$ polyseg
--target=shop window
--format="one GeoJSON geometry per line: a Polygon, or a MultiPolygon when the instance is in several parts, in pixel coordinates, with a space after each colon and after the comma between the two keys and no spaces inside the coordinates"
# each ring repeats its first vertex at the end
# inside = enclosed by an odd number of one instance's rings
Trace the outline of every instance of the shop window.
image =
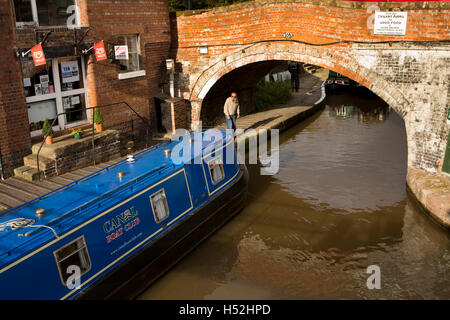
{"type": "Polygon", "coordinates": [[[82,121],[87,119],[85,101],[84,94],[80,94],[71,96],[63,97],[62,96],[64,112],[66,112],[65,117],[66,123],[68,124],[82,121]]]}
{"type": "Polygon", "coordinates": [[[28,24],[36,24],[42,26],[66,26],[68,22],[69,17],[75,13],[75,10],[67,10],[72,6],[76,5],[76,0],[14,0],[14,8],[17,26],[28,24]]]}
{"type": "Polygon", "coordinates": [[[84,236],[81,236],[58,250],[54,252],[55,259],[57,264],[61,279],[63,284],[67,286],[67,280],[71,274],[67,272],[70,265],[71,266],[78,266],[80,269],[80,275],[87,273],[91,267],[91,263],[86,243],[84,236]]]}
{"type": "Polygon", "coordinates": [[[56,102],[55,98],[50,100],[45,100],[27,104],[28,109],[28,115],[29,121],[30,131],[38,131],[42,129],[44,122],[46,118],[48,119],[50,124],[56,119],[53,126],[57,126],[59,125],[57,117],[57,111],[56,102]]]}
{"type": "Polygon", "coordinates": [[[52,65],[52,60],[48,61],[46,65],[35,67],[33,61],[22,61],[22,67],[23,79],[26,97],[39,96],[50,94],[54,93],[55,89],[53,76],[52,65]]]}
{"type": "Polygon", "coordinates": [[[127,46],[128,52],[127,59],[118,59],[120,66],[120,70],[127,72],[136,71],[140,70],[139,55],[138,35],[125,35],[123,36],[118,36],[114,42],[114,46],[127,46]]]}
{"type": "Polygon", "coordinates": [[[216,184],[223,180],[225,176],[224,171],[223,165],[221,159],[217,158],[208,162],[208,166],[212,183],[215,185],[216,184]]]}
{"type": "Polygon", "coordinates": [[[69,91],[79,89],[84,87],[83,79],[80,75],[81,69],[81,64],[79,59],[74,60],[60,61],[60,83],[62,91],[69,91]]]}
{"type": "Polygon", "coordinates": [[[164,189],[162,189],[150,196],[150,200],[154,215],[154,218],[157,223],[159,223],[164,220],[169,216],[169,210],[166,195],[164,189]]]}
{"type": "Polygon", "coordinates": [[[47,59],[47,65],[36,67],[32,61],[22,61],[22,71],[30,126],[31,136],[40,136],[43,123],[46,117],[51,122],[55,119],[53,131],[61,130],[88,123],[88,118],[86,108],[86,90],[84,86],[84,66],[81,58],[71,57],[73,58],[47,59]]]}

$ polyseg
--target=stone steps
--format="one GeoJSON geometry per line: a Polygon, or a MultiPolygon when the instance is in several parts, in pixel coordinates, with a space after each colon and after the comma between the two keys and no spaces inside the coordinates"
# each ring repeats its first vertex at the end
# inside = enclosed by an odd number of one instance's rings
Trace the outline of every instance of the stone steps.
{"type": "MultiPolygon", "coordinates": [[[[32,146],[32,154],[28,155],[23,158],[24,162],[24,166],[14,169],[15,176],[29,181],[36,181],[43,177],[47,178],[52,176],[79,169],[93,164],[95,159],[96,164],[120,157],[120,149],[121,150],[119,134],[118,130],[106,130],[93,136],[91,130],[84,130],[81,139],[75,140],[72,135],[65,135],[54,139],[54,143],[50,145],[37,143],[32,146]],[[40,173],[38,173],[37,155],[39,151],[39,167],[40,173]],[[92,142],[93,138],[95,147],[94,153],[92,149],[92,142]]],[[[127,148],[131,150],[133,146],[127,144],[127,148]]]]}
{"type": "Polygon", "coordinates": [[[20,166],[22,167],[15,168],[14,171],[14,176],[29,181],[38,181],[40,176],[42,177],[44,176],[44,172],[42,170],[39,174],[37,169],[29,166],[20,166]]]}
{"type": "MultiPolygon", "coordinates": [[[[39,155],[39,166],[40,170],[46,170],[51,169],[55,167],[55,160],[44,156],[39,155]]],[[[36,154],[31,154],[24,157],[24,165],[32,168],[36,168],[37,170],[37,158],[36,154]]]]}

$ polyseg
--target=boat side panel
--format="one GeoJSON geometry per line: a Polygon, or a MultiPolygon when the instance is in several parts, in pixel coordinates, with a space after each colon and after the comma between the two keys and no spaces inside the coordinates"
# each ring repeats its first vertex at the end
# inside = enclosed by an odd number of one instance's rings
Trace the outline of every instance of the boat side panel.
{"type": "MultiPolygon", "coordinates": [[[[14,263],[12,267],[7,267],[0,270],[0,288],[8,288],[0,291],[0,299],[70,299],[76,297],[77,293],[100,281],[106,274],[111,272],[144,247],[155,239],[167,233],[193,210],[209,201],[237,179],[240,171],[238,163],[226,164],[225,159],[225,153],[216,153],[215,157],[222,157],[225,178],[217,184],[212,184],[206,157],[200,164],[188,164],[180,170],[168,174],[159,181],[145,188],[141,188],[120,203],[111,194],[111,205],[101,207],[95,217],[88,222],[60,236],[61,238],[36,250],[25,259],[14,263]],[[81,277],[81,287],[70,291],[62,282],[53,253],[80,236],[84,236],[91,261],[91,269],[81,277]],[[158,225],[155,221],[149,197],[163,187],[167,197],[170,216],[158,225]]],[[[85,212],[90,216],[92,212],[85,212]]]]}
{"type": "Polygon", "coordinates": [[[156,237],[168,231],[175,222],[181,220],[193,207],[184,167],[165,181],[160,181],[140,192],[141,194],[130,201],[125,201],[115,209],[100,218],[93,221],[69,236],[65,237],[43,250],[33,255],[0,274],[0,288],[9,288],[6,290],[0,290],[0,299],[50,299],[69,298],[77,293],[81,289],[87,287],[123,262],[136,251],[156,237]],[[62,282],[53,253],[61,247],[84,235],[91,262],[91,269],[81,277],[81,287],[70,291],[62,282]],[[155,222],[154,216],[149,197],[163,187],[167,197],[170,216],[159,224],[155,222]]]}

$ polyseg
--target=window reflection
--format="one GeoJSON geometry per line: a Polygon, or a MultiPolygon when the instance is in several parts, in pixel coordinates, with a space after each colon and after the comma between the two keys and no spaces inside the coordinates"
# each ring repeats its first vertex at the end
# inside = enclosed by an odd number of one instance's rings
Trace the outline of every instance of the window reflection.
{"type": "MultiPolygon", "coordinates": [[[[56,118],[57,112],[56,102],[55,99],[50,100],[46,100],[27,104],[28,110],[28,116],[29,120],[30,132],[38,130],[41,130],[44,122],[45,118],[48,118],[50,123],[56,118]]],[[[54,126],[58,126],[58,119],[55,120],[54,126]]]]}
{"type": "Polygon", "coordinates": [[[38,15],[39,25],[46,26],[59,26],[66,25],[68,17],[72,14],[67,14],[67,8],[72,5],[74,5],[74,0],[36,0],[38,15]]]}
{"type": "Polygon", "coordinates": [[[138,41],[138,35],[125,35],[121,36],[116,36],[118,37],[112,41],[115,46],[128,46],[128,59],[119,59],[120,65],[120,70],[125,71],[136,71],[140,70],[139,60],[138,41]]]}
{"type": "Polygon", "coordinates": [[[14,0],[14,7],[16,22],[33,22],[33,16],[32,11],[31,0],[14,0]]]}
{"type": "Polygon", "coordinates": [[[66,123],[70,124],[71,123],[85,120],[87,119],[86,112],[85,99],[84,94],[80,94],[76,95],[68,96],[62,98],[63,104],[64,112],[69,112],[65,114],[66,119],[66,123]]]}
{"type": "Polygon", "coordinates": [[[52,70],[52,61],[47,61],[46,65],[35,67],[33,60],[29,61],[22,61],[22,67],[23,79],[26,97],[38,96],[48,94],[54,93],[55,89],[54,86],[54,82],[52,70]]]}

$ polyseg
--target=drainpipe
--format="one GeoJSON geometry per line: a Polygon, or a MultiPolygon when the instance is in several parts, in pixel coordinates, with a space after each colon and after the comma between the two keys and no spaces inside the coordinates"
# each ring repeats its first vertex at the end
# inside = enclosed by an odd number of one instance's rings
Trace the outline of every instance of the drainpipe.
{"type": "Polygon", "coordinates": [[[174,98],[175,96],[174,74],[175,70],[175,64],[173,59],[167,59],[166,62],[166,67],[169,74],[170,94],[171,98],[174,98]]]}
{"type": "Polygon", "coordinates": [[[0,151],[0,176],[1,180],[5,180],[4,177],[3,168],[3,164],[2,159],[1,148],[0,151]]]}

